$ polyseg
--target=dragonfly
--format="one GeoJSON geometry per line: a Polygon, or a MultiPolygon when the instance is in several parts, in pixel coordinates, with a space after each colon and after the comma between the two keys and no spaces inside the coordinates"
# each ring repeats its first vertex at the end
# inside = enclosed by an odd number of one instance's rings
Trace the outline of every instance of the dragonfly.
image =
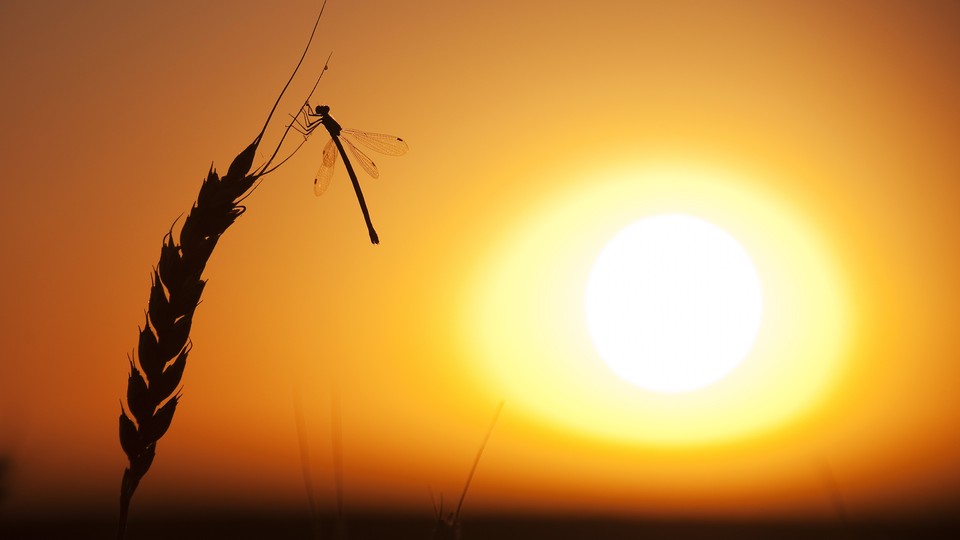
{"type": "Polygon", "coordinates": [[[317,196],[322,195],[328,188],[332,179],[337,156],[339,153],[351,180],[365,221],[372,244],[379,244],[379,238],[375,230],[358,180],[351,161],[346,154],[344,146],[349,148],[354,159],[372,178],[379,178],[379,172],[374,161],[352,142],[351,139],[369,149],[386,155],[400,156],[406,153],[408,149],[407,143],[398,137],[390,135],[343,128],[329,113],[330,108],[326,105],[319,105],[314,108],[307,102],[301,108],[302,122],[298,114],[297,121],[303,135],[307,138],[318,126],[323,126],[330,135],[330,140],[323,149],[322,161],[314,180],[314,191],[317,196]]]}

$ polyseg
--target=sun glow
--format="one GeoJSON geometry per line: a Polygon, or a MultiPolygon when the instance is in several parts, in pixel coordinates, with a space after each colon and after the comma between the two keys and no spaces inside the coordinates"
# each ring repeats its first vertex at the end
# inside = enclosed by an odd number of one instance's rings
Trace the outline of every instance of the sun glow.
{"type": "MultiPolygon", "coordinates": [[[[822,237],[799,209],[763,189],[763,184],[713,170],[673,166],[646,166],[630,169],[584,172],[585,179],[504,224],[504,237],[477,264],[476,280],[465,298],[464,335],[473,354],[471,379],[494,400],[504,399],[533,426],[597,438],[661,446],[708,444],[756,436],[786,427],[817,411],[834,395],[847,367],[842,358],[852,331],[849,302],[840,273],[822,237]],[[752,298],[739,316],[741,330],[725,330],[734,342],[717,366],[695,370],[697,378],[670,382],[671,377],[656,379],[674,393],[646,391],[609,368],[610,354],[598,352],[583,315],[590,310],[587,287],[595,263],[612,237],[632,224],[647,217],[670,214],[694,215],[729,235],[751,256],[741,267],[752,266],[756,277],[734,279],[737,299],[752,298]],[[759,285],[749,285],[756,278],[763,284],[761,325],[759,285]],[[700,385],[696,391],[676,392],[700,385]]],[[[650,385],[647,372],[640,378],[650,385]]],[[[734,274],[749,275],[743,268],[734,274]]]]}
{"type": "Polygon", "coordinates": [[[601,356],[615,373],[635,385],[655,392],[672,393],[690,392],[716,382],[737,367],[754,343],[760,324],[762,309],[762,296],[759,278],[747,253],[733,237],[710,223],[691,216],[674,214],[650,217],[630,225],[608,242],[595,263],[588,282],[585,302],[586,320],[591,338],[601,356]]]}

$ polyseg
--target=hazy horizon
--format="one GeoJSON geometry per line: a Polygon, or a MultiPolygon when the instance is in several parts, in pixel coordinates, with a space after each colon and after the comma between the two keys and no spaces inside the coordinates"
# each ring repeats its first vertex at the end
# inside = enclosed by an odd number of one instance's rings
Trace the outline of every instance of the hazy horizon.
{"type": "MultiPolygon", "coordinates": [[[[310,54],[265,138],[273,142],[332,52],[330,65],[314,96],[345,127],[401,136],[411,149],[400,158],[375,155],[379,179],[357,173],[382,244],[372,247],[350,181],[340,163],[323,198],[312,187],[325,140],[321,132],[243,202],[248,210],[221,239],[203,276],[208,280],[195,320],[181,404],[133,501],[133,519],[169,512],[236,509],[300,512],[306,505],[294,413],[294,394],[301,395],[318,500],[327,511],[335,505],[331,433],[335,392],[340,400],[346,511],[432,515],[430,492],[456,500],[498,403],[505,402],[465,503],[473,515],[590,516],[645,520],[826,521],[837,519],[837,495],[850,521],[919,520],[948,515],[960,493],[958,323],[960,128],[960,6],[947,2],[503,2],[469,3],[330,0],[310,54]],[[613,376],[589,341],[582,307],[587,275],[600,249],[619,229],[648,215],[671,212],[700,216],[730,233],[753,258],[763,285],[763,317],[756,343],[739,371],[701,393],[669,396],[643,391],[613,376]]],[[[0,49],[4,210],[1,214],[0,457],[8,458],[0,518],[114,513],[125,459],[117,438],[117,416],[163,235],[178,228],[211,164],[222,173],[257,133],[306,42],[319,1],[137,4],[101,0],[0,3],[0,49]]]]}

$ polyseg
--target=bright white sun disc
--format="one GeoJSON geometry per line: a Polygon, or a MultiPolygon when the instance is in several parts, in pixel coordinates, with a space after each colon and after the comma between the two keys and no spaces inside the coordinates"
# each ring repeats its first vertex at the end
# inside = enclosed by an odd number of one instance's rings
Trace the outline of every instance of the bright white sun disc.
{"type": "Polygon", "coordinates": [[[671,214],[650,217],[629,225],[608,242],[599,255],[588,280],[585,301],[586,322],[590,336],[599,354],[614,372],[636,386],[659,393],[684,393],[702,388],[718,381],[734,370],[751,349],[758,333],[762,314],[762,291],[757,271],[745,250],[731,235],[711,223],[688,215],[671,214]]]}

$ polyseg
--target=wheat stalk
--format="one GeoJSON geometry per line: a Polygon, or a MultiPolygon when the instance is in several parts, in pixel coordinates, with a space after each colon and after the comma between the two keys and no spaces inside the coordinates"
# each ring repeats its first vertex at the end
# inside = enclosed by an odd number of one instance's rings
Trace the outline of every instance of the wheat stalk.
{"type": "Polygon", "coordinates": [[[127,411],[122,404],[119,419],[119,435],[121,446],[129,461],[122,478],[120,497],[121,508],[118,535],[121,540],[124,536],[131,498],[155,458],[157,442],[168,430],[180,399],[179,387],[192,345],[189,337],[194,315],[206,283],[202,276],[205,267],[220,238],[246,209],[240,203],[255,187],[261,178],[286,161],[300,146],[275,166],[271,166],[293,124],[289,123],[269,160],[251,172],[258,147],[280,101],[303,62],[315,34],[325,6],[324,2],[301,58],[273,106],[260,133],[233,161],[222,178],[212,166],[203,181],[197,198],[182,225],[177,243],[172,229],[164,236],[159,261],[153,271],[145,322],[139,333],[136,357],[128,357],[130,367],[126,397],[127,411]]]}

